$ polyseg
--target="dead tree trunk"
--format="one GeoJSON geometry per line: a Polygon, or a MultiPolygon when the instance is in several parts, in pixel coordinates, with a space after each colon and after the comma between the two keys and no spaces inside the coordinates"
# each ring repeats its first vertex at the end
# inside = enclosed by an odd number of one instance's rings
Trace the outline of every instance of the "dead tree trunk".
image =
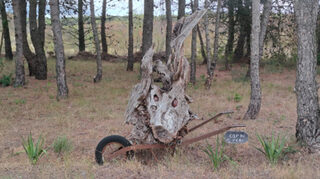
{"type": "Polygon", "coordinates": [[[133,49],[133,42],[134,44],[133,37],[133,9],[132,0],[129,0],[128,3],[129,8],[129,12],[128,19],[129,17],[128,30],[128,37],[129,35],[128,44],[128,60],[127,71],[133,71],[134,62],[133,49]]]}
{"type": "Polygon", "coordinates": [[[201,53],[203,60],[202,64],[207,64],[207,60],[208,61],[205,49],[205,47],[202,36],[201,31],[199,25],[197,25],[197,30],[199,38],[201,50],[201,53]]]}
{"type": "Polygon", "coordinates": [[[46,80],[47,78],[47,61],[44,49],[45,35],[45,16],[46,0],[40,0],[39,3],[38,10],[38,14],[37,11],[37,4],[38,4],[37,0],[30,0],[29,3],[30,4],[29,9],[29,16],[30,28],[31,38],[36,54],[36,71],[35,78],[39,80],[46,80]],[[37,20],[37,13],[38,15],[38,23],[37,20]]]}
{"type": "Polygon", "coordinates": [[[9,29],[7,17],[6,9],[4,0],[0,0],[0,7],[2,22],[3,32],[5,43],[5,57],[12,60],[13,58],[12,50],[11,46],[11,42],[9,29]]]}
{"type": "Polygon", "coordinates": [[[213,77],[214,77],[214,72],[218,58],[218,54],[219,40],[219,36],[220,18],[221,0],[218,0],[218,2],[216,16],[215,30],[214,45],[213,59],[210,65],[209,70],[210,71],[206,80],[206,81],[205,85],[207,89],[210,89],[213,77]]]}
{"type": "Polygon", "coordinates": [[[244,117],[244,119],[256,119],[259,113],[261,105],[261,92],[259,74],[259,44],[260,22],[260,1],[252,1],[252,23],[251,44],[251,53],[250,66],[251,88],[250,105],[249,103],[248,109],[244,117]]]}
{"type": "Polygon", "coordinates": [[[296,21],[297,25],[298,45],[298,56],[296,80],[296,85],[295,85],[297,100],[297,114],[298,116],[296,128],[296,134],[297,140],[307,145],[312,152],[320,152],[320,114],[318,98],[318,89],[316,79],[317,74],[316,69],[316,60],[317,56],[316,45],[316,33],[315,35],[317,17],[318,9],[318,0],[305,0],[303,1],[295,0],[294,3],[296,21]]]}
{"type": "Polygon", "coordinates": [[[105,25],[106,17],[106,0],[103,0],[102,7],[101,25],[101,36],[102,50],[104,53],[108,53],[108,48],[106,38],[106,29],[105,25]]]}
{"type": "Polygon", "coordinates": [[[97,65],[97,73],[94,79],[95,84],[96,83],[101,81],[102,77],[102,63],[101,56],[100,41],[98,35],[97,29],[96,26],[95,11],[94,4],[94,0],[90,0],[90,4],[91,20],[91,24],[94,37],[96,53],[97,55],[96,59],[97,65]]]}
{"type": "Polygon", "coordinates": [[[23,54],[28,64],[29,76],[34,76],[36,72],[36,57],[34,53],[30,50],[29,44],[27,39],[26,22],[27,17],[26,6],[26,0],[21,0],[20,3],[21,22],[22,31],[23,49],[23,54]]]}
{"type": "MultiPolygon", "coordinates": [[[[193,31],[192,29],[192,33],[191,50],[191,65],[190,82],[194,85],[196,82],[196,66],[197,50],[197,27],[194,27],[193,31]]],[[[193,3],[192,11],[193,13],[197,10],[198,6],[198,0],[194,0],[193,3]]]]}
{"type": "Polygon", "coordinates": [[[84,30],[83,13],[83,0],[78,0],[78,34],[79,48],[79,52],[81,52],[85,51],[85,39],[84,30]]]}
{"type": "Polygon", "coordinates": [[[14,0],[12,1],[13,5],[14,14],[15,34],[16,47],[15,64],[15,79],[14,86],[16,87],[23,86],[25,83],[25,74],[24,70],[23,53],[22,33],[21,21],[21,17],[20,6],[21,5],[19,0],[14,0]]]}
{"type": "Polygon", "coordinates": [[[234,35],[235,31],[235,27],[234,12],[234,2],[233,0],[229,0],[227,3],[228,9],[228,38],[225,51],[225,68],[226,70],[230,70],[229,60],[233,58],[231,58],[233,51],[234,35]]]}
{"type": "Polygon", "coordinates": [[[185,93],[186,84],[188,84],[190,68],[188,61],[184,56],[183,51],[183,43],[185,39],[206,12],[206,8],[200,11],[197,11],[190,16],[180,19],[176,24],[173,33],[173,39],[171,42],[171,46],[173,49],[173,59],[170,58],[166,66],[159,60],[153,63],[152,57],[154,53],[152,47],[146,52],[142,60],[141,69],[141,81],[133,88],[125,115],[126,123],[134,125],[134,127],[130,135],[130,141],[135,144],[141,144],[139,143],[149,144],[161,142],[167,144],[181,137],[187,123],[194,118],[189,109],[190,98],[185,93]],[[153,83],[155,74],[151,74],[155,72],[160,76],[162,83],[162,89],[153,83]]]}
{"type": "Polygon", "coordinates": [[[172,24],[171,7],[171,0],[167,0],[165,1],[166,5],[166,18],[167,22],[166,35],[166,63],[169,59],[171,54],[171,45],[170,47],[172,32],[172,24]]]}
{"type": "Polygon", "coordinates": [[[180,19],[185,16],[185,8],[186,4],[185,0],[179,0],[178,3],[178,14],[177,19],[180,19]]]}
{"type": "Polygon", "coordinates": [[[66,98],[68,97],[68,90],[66,78],[65,65],[65,61],[64,48],[62,36],[62,30],[60,21],[60,17],[59,0],[50,0],[50,9],[52,26],[54,45],[55,49],[56,61],[56,70],[57,90],[58,88],[57,95],[57,99],[66,98]]]}

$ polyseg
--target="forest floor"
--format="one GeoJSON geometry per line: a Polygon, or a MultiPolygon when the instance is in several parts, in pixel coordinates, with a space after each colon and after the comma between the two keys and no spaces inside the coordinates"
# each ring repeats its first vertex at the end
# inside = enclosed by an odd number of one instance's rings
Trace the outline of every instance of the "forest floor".
{"type": "MultiPolygon", "coordinates": [[[[94,158],[95,147],[103,137],[114,134],[126,136],[130,133],[131,126],[124,124],[124,115],[131,89],[138,82],[138,68],[133,72],[126,72],[126,63],[117,63],[103,62],[103,78],[100,84],[92,84],[96,69],[96,63],[92,61],[67,61],[67,80],[70,93],[67,100],[56,101],[56,90],[54,60],[49,59],[48,64],[48,81],[39,81],[27,76],[27,86],[20,88],[0,88],[0,178],[320,178],[320,156],[316,154],[309,154],[303,149],[299,147],[293,147],[298,151],[288,155],[275,166],[269,164],[265,157],[255,148],[260,146],[257,134],[269,137],[273,134],[287,137],[286,146],[295,146],[296,104],[296,97],[294,92],[295,76],[295,71],[286,69],[272,71],[265,67],[261,69],[262,93],[262,106],[259,118],[255,120],[243,121],[242,119],[250,99],[250,83],[242,80],[246,72],[246,66],[234,65],[231,72],[217,70],[212,88],[208,91],[204,89],[205,66],[197,66],[197,86],[188,86],[187,93],[195,100],[191,105],[192,111],[202,117],[207,118],[222,111],[233,110],[234,114],[221,117],[217,123],[210,123],[185,138],[193,137],[232,124],[246,124],[245,128],[239,129],[248,133],[249,139],[248,143],[236,145],[226,144],[225,149],[225,154],[232,158],[235,164],[225,161],[218,171],[214,171],[209,159],[203,151],[208,144],[215,146],[216,136],[185,147],[178,148],[173,156],[166,154],[157,161],[151,157],[144,161],[137,158],[127,161],[108,162],[101,166],[97,165],[94,158]],[[45,140],[46,153],[35,166],[31,165],[22,147],[22,137],[26,138],[31,131],[35,140],[41,135],[45,140]],[[52,150],[52,143],[59,136],[65,136],[72,141],[73,149],[69,154],[59,156],[52,150]]],[[[13,71],[14,63],[6,62],[5,71],[13,71]]],[[[190,126],[197,124],[202,121],[191,121],[190,126]]]]}

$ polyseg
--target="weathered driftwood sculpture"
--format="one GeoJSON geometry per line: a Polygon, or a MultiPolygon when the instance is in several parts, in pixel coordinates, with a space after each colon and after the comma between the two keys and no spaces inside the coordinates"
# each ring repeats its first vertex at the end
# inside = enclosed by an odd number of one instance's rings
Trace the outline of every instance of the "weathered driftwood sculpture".
{"type": "Polygon", "coordinates": [[[153,62],[152,59],[154,53],[152,47],[147,51],[142,60],[141,65],[142,71],[141,82],[136,85],[133,89],[125,115],[126,123],[134,125],[129,138],[131,142],[138,144],[169,143],[182,136],[188,122],[195,117],[189,109],[189,104],[191,100],[185,93],[186,84],[188,84],[190,67],[188,62],[183,53],[183,43],[185,39],[206,12],[206,8],[202,10],[198,11],[187,17],[180,19],[176,24],[173,32],[173,36],[171,43],[171,47],[173,50],[173,58],[170,57],[166,65],[159,60],[153,62]],[[162,84],[162,87],[157,86],[154,82],[157,75],[162,84]]]}

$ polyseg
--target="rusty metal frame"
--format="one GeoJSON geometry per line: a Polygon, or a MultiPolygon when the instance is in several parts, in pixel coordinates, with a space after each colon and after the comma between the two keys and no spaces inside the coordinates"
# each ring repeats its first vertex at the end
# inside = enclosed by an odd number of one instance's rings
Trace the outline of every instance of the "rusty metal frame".
{"type": "MultiPolygon", "coordinates": [[[[109,156],[108,155],[108,159],[111,159],[119,155],[124,154],[127,152],[131,151],[140,150],[157,149],[170,148],[174,148],[177,146],[183,146],[191,144],[219,134],[224,132],[232,128],[242,127],[246,126],[241,124],[239,125],[232,125],[213,131],[197,137],[189,139],[183,140],[178,140],[174,143],[168,144],[142,144],[125,147],[117,151],[116,151],[109,156]]],[[[191,128],[188,132],[191,132],[195,130],[213,120],[225,114],[230,114],[234,112],[230,111],[226,111],[228,112],[223,112],[218,114],[211,118],[191,128]]]]}

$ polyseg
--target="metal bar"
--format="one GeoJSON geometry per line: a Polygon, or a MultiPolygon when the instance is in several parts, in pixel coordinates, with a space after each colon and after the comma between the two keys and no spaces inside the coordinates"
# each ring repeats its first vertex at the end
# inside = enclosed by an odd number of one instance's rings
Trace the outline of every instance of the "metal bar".
{"type": "Polygon", "coordinates": [[[206,124],[211,121],[218,118],[219,117],[225,114],[230,114],[234,112],[232,111],[225,111],[227,112],[222,112],[207,120],[195,126],[188,130],[188,132],[191,132],[204,125],[205,124],[206,124]]]}
{"type": "Polygon", "coordinates": [[[245,127],[245,125],[232,125],[227,127],[214,131],[213,131],[209,133],[205,134],[201,136],[190,139],[188,139],[184,141],[182,141],[180,145],[184,146],[185,145],[186,145],[202,140],[210,137],[224,132],[232,128],[241,127],[245,127]]]}

